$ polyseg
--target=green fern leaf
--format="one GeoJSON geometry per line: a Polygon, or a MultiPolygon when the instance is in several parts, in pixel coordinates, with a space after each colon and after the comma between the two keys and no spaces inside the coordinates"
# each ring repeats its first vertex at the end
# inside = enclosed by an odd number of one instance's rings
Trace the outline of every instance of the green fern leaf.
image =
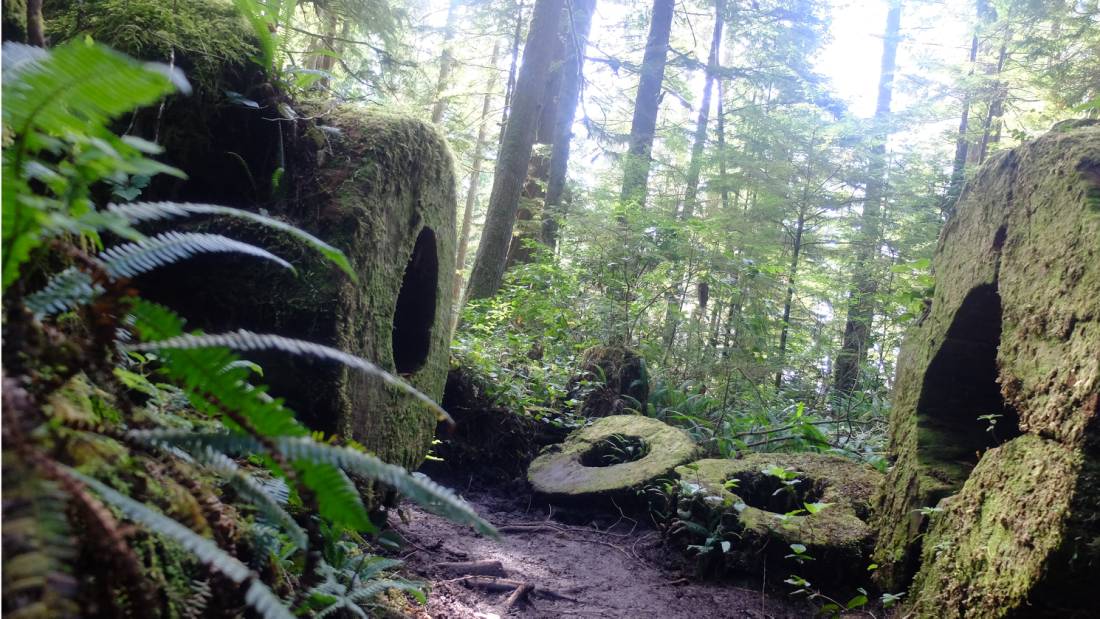
{"type": "Polygon", "coordinates": [[[3,121],[5,126],[19,134],[35,129],[45,129],[57,136],[65,133],[86,134],[89,126],[104,126],[113,118],[138,106],[149,104],[177,89],[185,93],[190,93],[190,86],[179,69],[156,63],[142,63],[101,45],[72,41],[46,52],[25,45],[5,43],[3,49],[3,121]]]}
{"type": "Polygon", "coordinates": [[[208,447],[197,450],[189,454],[197,461],[226,478],[230,486],[244,499],[256,507],[265,518],[280,527],[297,547],[304,549],[308,544],[306,533],[282,507],[277,500],[255,479],[241,471],[234,460],[208,447]]]}
{"type": "MultiPolygon", "coordinates": [[[[235,411],[247,420],[255,430],[266,436],[286,435],[293,436],[305,436],[309,432],[280,401],[269,396],[264,387],[253,387],[247,383],[250,371],[247,367],[235,364],[240,359],[224,348],[171,348],[161,351],[162,364],[161,371],[180,386],[196,409],[215,418],[220,418],[230,427],[238,427],[234,421],[224,416],[225,410],[235,411]]],[[[184,321],[171,310],[152,302],[136,299],[131,304],[130,323],[142,340],[165,340],[181,336],[184,321]]]]}
{"type": "Polygon", "coordinates": [[[347,258],[342,251],[301,229],[273,218],[243,210],[229,207],[205,204],[164,202],[137,202],[125,204],[109,204],[107,213],[122,217],[130,224],[203,215],[215,215],[247,220],[285,233],[310,246],[336,265],[354,281],[358,279],[347,258]]]}
{"type": "Polygon", "coordinates": [[[167,232],[135,243],[129,243],[110,248],[98,256],[108,274],[114,279],[130,278],[158,267],[181,261],[201,253],[240,253],[270,260],[293,271],[293,267],[288,262],[261,248],[216,234],[167,232]]]}
{"type": "MultiPolygon", "coordinates": [[[[159,267],[180,261],[201,253],[240,253],[270,260],[293,271],[293,267],[283,259],[255,246],[214,234],[166,232],[155,237],[110,248],[99,254],[96,259],[111,279],[131,278],[159,267]]],[[[43,289],[29,296],[26,300],[27,307],[40,316],[55,314],[86,304],[103,292],[102,286],[95,284],[88,274],[75,268],[68,268],[52,278],[43,289]]]]}
{"type": "MultiPolygon", "coordinates": [[[[334,465],[349,473],[384,483],[411,500],[432,511],[453,521],[470,525],[483,534],[496,537],[496,530],[486,521],[479,517],[469,505],[450,490],[422,475],[409,473],[402,467],[384,462],[375,456],[346,447],[318,443],[310,437],[271,437],[277,449],[291,460],[334,465]]],[[[232,433],[204,433],[167,430],[136,430],[127,433],[133,440],[164,446],[174,446],[190,451],[208,446],[220,452],[243,454],[264,453],[264,446],[254,437],[232,433]]]]}
{"type": "Polygon", "coordinates": [[[197,557],[203,564],[237,584],[250,583],[245,595],[245,602],[266,619],[291,619],[293,615],[277,596],[259,580],[258,576],[237,559],[223,550],[213,541],[197,534],[183,525],[120,493],[95,479],[82,474],[73,469],[60,465],[64,471],[89,487],[106,501],[118,509],[129,518],[144,525],[157,534],[172,539],[197,557]]]}
{"type": "Polygon", "coordinates": [[[272,334],[257,334],[242,329],[235,332],[220,334],[184,335],[155,341],[127,345],[126,350],[143,351],[189,350],[208,347],[225,347],[241,351],[275,350],[297,355],[315,357],[340,363],[375,377],[421,401],[441,419],[453,424],[449,415],[430,398],[405,381],[364,359],[327,346],[272,334]]]}

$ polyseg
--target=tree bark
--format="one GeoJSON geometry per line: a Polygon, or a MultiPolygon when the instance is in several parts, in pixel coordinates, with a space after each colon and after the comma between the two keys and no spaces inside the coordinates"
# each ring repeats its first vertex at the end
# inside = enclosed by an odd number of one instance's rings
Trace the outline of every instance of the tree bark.
{"type": "Polygon", "coordinates": [[[640,79],[632,121],[628,150],[624,162],[624,175],[621,194],[621,204],[644,207],[646,199],[648,175],[651,167],[651,156],[659,107],[675,0],[654,0],[649,33],[640,73],[640,79]]]}
{"type": "Polygon", "coordinates": [[[877,101],[874,117],[875,136],[867,169],[867,179],[860,226],[860,244],[857,249],[854,281],[848,300],[848,310],[842,344],[836,359],[834,387],[841,394],[850,395],[858,383],[859,370],[865,361],[874,311],[873,298],[877,289],[874,273],[874,266],[881,234],[880,207],[885,193],[886,145],[889,131],[886,125],[889,116],[900,31],[901,0],[891,0],[886,24],[877,101]]]}
{"type": "Polygon", "coordinates": [[[453,55],[452,46],[457,18],[457,9],[460,4],[461,0],[450,0],[444,33],[443,49],[440,56],[440,64],[435,96],[435,102],[432,109],[431,122],[436,125],[441,121],[446,109],[447,102],[443,96],[448,84],[453,66],[453,55]]]}
{"type": "Polygon", "coordinates": [[[693,144],[688,169],[683,207],[680,213],[680,219],[687,220],[694,215],[697,199],[703,155],[705,149],[713,85],[718,67],[722,36],[724,9],[724,0],[716,0],[715,13],[716,14],[708,60],[703,95],[698,115],[693,144]]]}
{"type": "Polygon", "coordinates": [[[495,169],[494,181],[481,240],[470,277],[467,295],[469,299],[487,298],[496,294],[502,283],[508,249],[534,140],[539,103],[545,84],[562,7],[563,0],[536,0],[511,107],[495,169]]]}
{"type": "Polygon", "coordinates": [[[45,48],[46,44],[44,30],[44,22],[42,12],[42,0],[27,0],[26,7],[27,27],[27,43],[30,45],[45,48]]]}
{"type": "MultiPolygon", "coordinates": [[[[944,201],[944,206],[941,211],[945,217],[952,213],[960,193],[965,176],[965,168],[969,147],[969,110],[972,96],[968,90],[964,95],[959,127],[956,142],[956,149],[950,182],[944,201]]],[[[974,75],[979,40],[976,32],[972,38],[969,59],[970,69],[967,77],[974,75]]]]}
{"type": "Polygon", "coordinates": [[[468,248],[473,209],[476,203],[479,188],[482,163],[488,138],[489,115],[494,91],[498,78],[496,67],[500,50],[499,41],[494,47],[490,64],[492,68],[483,97],[481,119],[473,155],[473,159],[459,237],[456,250],[456,265],[454,278],[453,295],[455,306],[455,329],[464,303],[462,286],[463,282],[462,271],[464,267],[468,248]]]}
{"type": "Polygon", "coordinates": [[[542,242],[552,251],[556,245],[558,230],[565,213],[562,207],[568,168],[573,124],[583,82],[583,66],[596,0],[574,0],[568,29],[569,35],[565,43],[566,48],[557,116],[554,129],[554,134],[541,231],[542,242]]]}
{"type": "Polygon", "coordinates": [[[788,274],[788,282],[784,305],[780,338],[778,350],[778,358],[780,366],[777,370],[774,384],[777,391],[782,387],[783,366],[790,327],[790,319],[795,289],[795,284],[802,246],[802,242],[805,225],[806,206],[804,202],[799,208],[795,232],[793,239],[792,256],[788,274]]]}
{"type": "MultiPolygon", "coordinates": [[[[687,174],[684,201],[677,217],[682,220],[687,220],[693,217],[697,199],[703,155],[705,149],[713,84],[719,63],[719,54],[721,45],[724,8],[724,0],[717,0],[715,8],[715,20],[707,64],[703,95],[701,100],[687,174]]],[[[673,287],[668,296],[665,319],[664,342],[667,354],[675,341],[682,313],[682,298],[681,289],[685,284],[683,273],[673,274],[673,287]]]]}
{"type": "Polygon", "coordinates": [[[523,19],[523,0],[516,0],[516,19],[511,48],[511,59],[506,86],[504,104],[502,108],[498,141],[498,149],[502,145],[509,115],[516,82],[516,76],[519,58],[523,19]]]}

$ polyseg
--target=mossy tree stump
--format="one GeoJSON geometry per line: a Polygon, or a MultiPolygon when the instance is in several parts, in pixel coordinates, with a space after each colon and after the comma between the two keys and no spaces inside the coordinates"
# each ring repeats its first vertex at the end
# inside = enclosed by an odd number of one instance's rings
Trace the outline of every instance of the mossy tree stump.
{"type": "Polygon", "coordinates": [[[920,569],[910,596],[922,612],[958,616],[1008,616],[1041,613],[1040,604],[1062,604],[1042,594],[1059,579],[1067,582],[1100,566],[1100,527],[1096,524],[1100,493],[1094,480],[1100,435],[1100,239],[1100,127],[1066,127],[991,158],[965,188],[954,218],[945,226],[934,262],[937,286],[930,313],[908,336],[900,359],[891,424],[890,450],[896,461],[875,504],[879,539],[875,554],[883,587],[900,591],[920,569]],[[950,495],[939,514],[930,508],[950,495]],[[1010,578],[1005,571],[1010,563],[1018,567],[1010,578]]]}

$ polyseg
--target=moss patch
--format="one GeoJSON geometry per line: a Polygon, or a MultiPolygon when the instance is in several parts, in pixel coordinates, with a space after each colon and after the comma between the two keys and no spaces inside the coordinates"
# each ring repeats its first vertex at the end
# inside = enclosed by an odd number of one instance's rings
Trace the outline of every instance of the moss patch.
{"type": "Polygon", "coordinates": [[[922,565],[913,587],[913,607],[919,616],[960,617],[1059,617],[1086,616],[1086,608],[1096,609],[1093,597],[1094,578],[1100,568],[1100,516],[1095,509],[1100,502],[1100,463],[1058,443],[1031,435],[1018,438],[988,453],[976,467],[961,492],[939,503],[943,511],[934,517],[923,546],[922,565]]]}
{"type": "Polygon", "coordinates": [[[882,479],[882,475],[869,467],[835,456],[805,453],[754,453],[737,460],[707,459],[676,468],[685,500],[681,500],[681,511],[690,510],[695,521],[720,523],[736,539],[724,558],[727,568],[738,572],[758,574],[765,562],[774,567],[786,563],[791,544],[803,544],[814,561],[790,569],[818,583],[833,586],[846,581],[857,582],[866,575],[866,558],[871,548],[873,533],[867,522],[871,499],[882,479]],[[798,483],[785,486],[779,478],[764,472],[775,465],[790,473],[797,472],[798,483]],[[806,503],[829,504],[815,513],[787,514],[805,508],[806,503]]]}
{"type": "Polygon", "coordinates": [[[576,501],[607,497],[630,498],[645,486],[659,479],[671,476],[675,467],[689,461],[698,454],[699,449],[685,432],[654,419],[632,415],[616,415],[602,418],[570,435],[562,445],[551,447],[531,463],[527,476],[535,491],[555,500],[576,501]],[[586,466],[584,462],[592,462],[590,454],[605,448],[607,439],[616,435],[640,440],[645,448],[644,455],[637,459],[606,466],[586,466]]]}

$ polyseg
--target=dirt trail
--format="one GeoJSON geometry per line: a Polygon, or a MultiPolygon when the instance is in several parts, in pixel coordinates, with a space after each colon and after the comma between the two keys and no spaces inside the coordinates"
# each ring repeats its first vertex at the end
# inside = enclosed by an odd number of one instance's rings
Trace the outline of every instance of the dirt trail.
{"type": "Polygon", "coordinates": [[[616,517],[586,524],[564,524],[559,517],[576,518],[576,514],[551,513],[547,505],[535,502],[521,489],[466,490],[465,496],[481,514],[504,532],[499,542],[476,535],[473,531],[411,506],[404,509],[405,519],[394,526],[408,543],[407,567],[433,584],[426,613],[433,618],[550,617],[658,617],[662,619],[728,617],[779,618],[812,616],[813,610],[791,600],[727,583],[697,583],[674,566],[676,554],[664,546],[657,532],[641,523],[616,517]],[[497,580],[522,581],[535,589],[508,607],[511,586],[498,586],[495,591],[485,589],[492,577],[465,576],[441,563],[498,560],[505,571],[497,580]]]}

